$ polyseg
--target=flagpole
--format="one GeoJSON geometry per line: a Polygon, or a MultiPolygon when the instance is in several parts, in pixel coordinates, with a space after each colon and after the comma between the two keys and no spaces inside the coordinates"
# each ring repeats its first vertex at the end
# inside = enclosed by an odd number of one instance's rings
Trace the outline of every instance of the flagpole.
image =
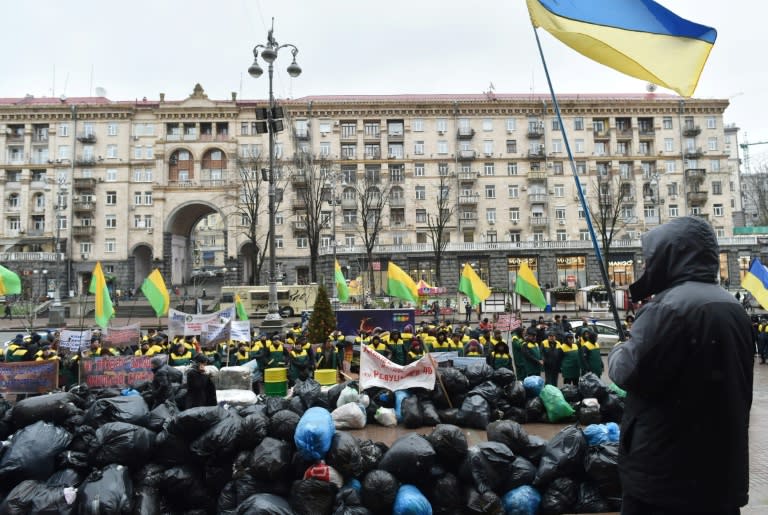
{"type": "Polygon", "coordinates": [[[620,341],[626,340],[620,319],[613,292],[610,283],[592,222],[589,209],[578,176],[574,157],[569,142],[567,135],[567,131],[562,119],[558,101],[556,97],[538,33],[534,24],[532,25],[539,53],[556,115],[562,135],[579,199],[584,212],[586,221],[601,274],[608,296],[609,305],[612,312],[618,335],[620,341]]]}

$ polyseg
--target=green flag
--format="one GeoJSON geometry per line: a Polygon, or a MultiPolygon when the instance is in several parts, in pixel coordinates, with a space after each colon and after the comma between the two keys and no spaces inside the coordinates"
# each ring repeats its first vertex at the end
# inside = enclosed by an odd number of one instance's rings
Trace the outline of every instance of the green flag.
{"type": "Polygon", "coordinates": [[[105,328],[108,326],[110,320],[114,315],[114,310],[109,292],[100,262],[97,262],[93,271],[90,291],[95,294],[95,321],[100,327],[105,328]]]}
{"type": "Polygon", "coordinates": [[[170,303],[169,293],[166,286],[163,278],[159,270],[155,269],[142,283],[141,290],[144,295],[148,300],[156,313],[158,318],[167,314],[170,303]]]}
{"type": "Polygon", "coordinates": [[[0,266],[0,295],[6,295],[21,294],[21,282],[20,278],[16,273],[1,265],[0,266]]]}
{"type": "Polygon", "coordinates": [[[344,277],[339,263],[336,259],[335,264],[335,279],[338,299],[342,302],[347,302],[349,298],[349,292],[345,277],[344,277]]]}
{"type": "Polygon", "coordinates": [[[411,277],[396,265],[390,261],[388,266],[387,287],[389,295],[416,303],[418,302],[418,289],[415,283],[411,277]]]}
{"type": "Polygon", "coordinates": [[[472,306],[476,306],[490,296],[491,291],[474,270],[469,263],[466,263],[462,272],[458,289],[468,297],[472,306]]]}
{"type": "Polygon", "coordinates": [[[530,303],[544,310],[547,305],[545,297],[535,277],[526,262],[523,262],[518,271],[515,287],[515,293],[519,294],[529,300],[530,303]]]}
{"type": "Polygon", "coordinates": [[[248,314],[240,297],[239,294],[235,294],[234,300],[237,318],[241,321],[245,321],[249,320],[248,314]]]}

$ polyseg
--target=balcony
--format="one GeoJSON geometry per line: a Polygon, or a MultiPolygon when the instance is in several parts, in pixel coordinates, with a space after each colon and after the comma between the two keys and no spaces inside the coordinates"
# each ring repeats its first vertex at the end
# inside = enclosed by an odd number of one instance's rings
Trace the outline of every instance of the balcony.
{"type": "Polygon", "coordinates": [[[463,229],[464,228],[473,228],[477,227],[478,223],[478,220],[476,216],[475,217],[461,218],[459,220],[459,227],[463,229]]]}
{"type": "Polygon", "coordinates": [[[290,179],[292,184],[297,185],[301,185],[306,184],[308,179],[306,173],[304,173],[298,172],[300,173],[295,173],[291,174],[290,179]]]}
{"type": "Polygon", "coordinates": [[[529,203],[543,203],[547,202],[547,194],[545,193],[529,193],[528,196],[529,203]]]}
{"type": "Polygon", "coordinates": [[[310,134],[308,129],[297,129],[293,132],[297,140],[306,140],[310,139],[310,134]]]}
{"type": "Polygon", "coordinates": [[[341,203],[342,210],[343,209],[357,209],[357,202],[356,198],[342,198],[341,203]]]}
{"type": "Polygon", "coordinates": [[[92,144],[96,142],[96,136],[94,133],[90,132],[85,132],[78,134],[77,139],[80,142],[86,144],[92,144]]]}
{"type": "Polygon", "coordinates": [[[545,159],[546,155],[543,149],[538,149],[540,150],[528,150],[527,155],[528,159],[537,160],[541,160],[545,159]]]}
{"type": "Polygon", "coordinates": [[[690,181],[695,181],[699,182],[703,181],[706,177],[706,169],[686,169],[685,172],[686,179],[690,181]]]}
{"type": "Polygon", "coordinates": [[[381,158],[381,152],[379,151],[372,151],[370,152],[366,152],[364,155],[364,159],[367,160],[380,160],[381,158]]]}
{"type": "Polygon", "coordinates": [[[472,171],[464,171],[459,173],[459,180],[462,182],[475,182],[479,176],[479,173],[472,171]]]}
{"type": "Polygon", "coordinates": [[[359,225],[355,222],[342,221],[341,226],[342,231],[352,231],[357,229],[359,225]]]}
{"type": "Polygon", "coordinates": [[[389,206],[392,208],[402,208],[406,206],[406,201],[405,197],[400,196],[396,197],[391,196],[389,199],[389,206]]]}
{"type": "Polygon", "coordinates": [[[94,202],[90,201],[79,200],[75,200],[73,203],[73,208],[76,213],[85,213],[83,212],[89,213],[94,211],[96,206],[94,202]]]}
{"type": "Polygon", "coordinates": [[[472,193],[470,194],[461,194],[459,197],[459,205],[474,205],[478,204],[480,196],[479,193],[472,193]]]}
{"type": "Polygon", "coordinates": [[[473,160],[476,158],[476,154],[477,154],[475,150],[460,150],[458,155],[458,159],[461,160],[473,160]]]}
{"type": "Polygon", "coordinates": [[[81,156],[77,156],[75,160],[75,165],[81,167],[88,167],[96,165],[96,158],[93,156],[81,156]]]}
{"type": "Polygon", "coordinates": [[[393,131],[387,133],[387,138],[388,142],[400,142],[404,141],[404,135],[402,131],[393,131]]]}
{"type": "Polygon", "coordinates": [[[73,237],[82,238],[92,238],[95,234],[95,230],[96,230],[95,226],[72,226],[72,233],[73,237]]]}
{"type": "Polygon", "coordinates": [[[706,203],[708,196],[708,191],[696,191],[688,192],[687,194],[688,204],[702,204],[706,203]]]}
{"type": "Polygon", "coordinates": [[[685,124],[683,128],[683,137],[693,137],[698,136],[701,132],[700,126],[696,125],[689,124],[685,124]]]}
{"type": "Polygon", "coordinates": [[[625,128],[618,128],[617,126],[616,133],[616,138],[624,140],[625,139],[631,139],[633,135],[633,131],[631,127],[625,128]]]}
{"type": "Polygon", "coordinates": [[[653,126],[645,126],[641,125],[639,129],[639,137],[642,138],[648,138],[655,137],[655,130],[653,126]]]}
{"type": "Polygon", "coordinates": [[[18,129],[7,129],[6,143],[23,143],[24,139],[24,128],[18,129]]]}
{"type": "Polygon", "coordinates": [[[49,142],[49,138],[47,134],[37,134],[32,136],[32,144],[39,145],[37,144],[42,144],[47,145],[49,142]]]}
{"type": "Polygon", "coordinates": [[[530,227],[545,227],[549,225],[548,217],[540,216],[533,216],[529,217],[530,227]]]}
{"type": "Polygon", "coordinates": [[[366,129],[364,133],[364,141],[368,142],[379,141],[381,140],[381,132],[378,130],[375,131],[366,129]]]}
{"type": "Polygon", "coordinates": [[[73,178],[73,189],[82,189],[93,190],[96,186],[97,180],[91,177],[85,178],[73,178]]]}
{"type": "Polygon", "coordinates": [[[685,150],[684,158],[689,159],[698,159],[702,157],[703,157],[704,153],[702,149],[703,148],[698,147],[696,148],[689,148],[685,150]]]}
{"type": "Polygon", "coordinates": [[[611,135],[610,134],[611,129],[607,127],[605,127],[601,129],[595,129],[593,130],[593,134],[594,138],[598,139],[607,138],[611,135]]]}
{"type": "Polygon", "coordinates": [[[301,221],[293,221],[292,224],[292,228],[294,232],[306,232],[308,228],[307,222],[303,220],[299,220],[301,221]]]}
{"type": "Polygon", "coordinates": [[[527,175],[528,180],[531,181],[546,181],[547,179],[547,173],[544,171],[530,171],[527,175]]]}
{"type": "Polygon", "coordinates": [[[457,138],[461,140],[468,140],[473,138],[475,134],[475,130],[470,127],[459,127],[457,134],[457,138]]]}

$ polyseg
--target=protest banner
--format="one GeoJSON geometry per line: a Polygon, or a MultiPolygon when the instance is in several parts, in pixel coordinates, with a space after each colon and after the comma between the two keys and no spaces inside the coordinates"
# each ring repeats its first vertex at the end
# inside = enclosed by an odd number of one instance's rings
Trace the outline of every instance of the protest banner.
{"type": "Polygon", "coordinates": [[[44,361],[22,362],[0,362],[0,393],[38,393],[46,393],[56,389],[58,384],[58,378],[59,360],[46,360],[44,361]]]}
{"type": "Polygon", "coordinates": [[[60,341],[59,345],[60,349],[65,349],[71,352],[79,352],[89,348],[92,335],[91,329],[79,331],[62,329],[60,333],[60,341]]]}
{"type": "MultiPolygon", "coordinates": [[[[201,345],[205,348],[213,348],[220,343],[227,342],[231,337],[231,325],[230,320],[222,324],[217,322],[212,324],[211,322],[203,324],[203,329],[200,340],[201,345]]],[[[245,340],[250,342],[250,336],[245,340]]]]}
{"type": "Polygon", "coordinates": [[[199,314],[192,314],[173,309],[169,309],[168,316],[168,334],[170,338],[177,336],[183,336],[202,335],[203,331],[203,325],[209,323],[218,323],[222,324],[235,317],[235,310],[233,306],[213,313],[199,314]]]}
{"type": "Polygon", "coordinates": [[[521,321],[512,314],[507,313],[499,315],[498,319],[494,325],[494,328],[503,331],[511,331],[516,329],[521,326],[521,321]]]}
{"type": "Polygon", "coordinates": [[[100,357],[83,359],[81,363],[81,378],[90,388],[126,387],[154,379],[151,367],[152,358],[163,355],[156,356],[126,356],[100,357]]]}
{"type": "Polygon", "coordinates": [[[230,324],[231,328],[231,339],[237,341],[250,341],[251,337],[250,335],[251,329],[250,320],[241,321],[232,319],[230,324]]]}
{"type": "Polygon", "coordinates": [[[382,387],[393,391],[411,388],[424,388],[430,390],[434,389],[436,377],[436,371],[428,355],[424,356],[418,360],[406,366],[397,365],[371,349],[367,345],[362,345],[360,353],[360,364],[359,383],[361,390],[373,387],[382,387]]]}
{"type": "Polygon", "coordinates": [[[103,340],[105,345],[117,348],[123,348],[138,344],[141,337],[141,327],[139,323],[118,327],[109,327],[103,331],[103,340]]]}

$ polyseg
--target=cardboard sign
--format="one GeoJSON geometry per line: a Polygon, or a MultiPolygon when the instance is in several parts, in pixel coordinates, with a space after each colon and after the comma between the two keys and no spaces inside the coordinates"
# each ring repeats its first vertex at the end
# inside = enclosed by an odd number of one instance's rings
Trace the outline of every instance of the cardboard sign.
{"type": "Polygon", "coordinates": [[[203,332],[203,325],[210,323],[225,323],[235,317],[235,311],[234,306],[227,308],[214,313],[200,314],[191,314],[173,309],[169,309],[168,316],[168,334],[170,338],[177,336],[190,336],[195,335],[200,336],[203,332]]]}
{"type": "Polygon", "coordinates": [[[44,361],[16,362],[0,362],[0,393],[46,393],[56,389],[58,384],[59,360],[46,360],[44,361]]]}
{"type": "Polygon", "coordinates": [[[81,379],[91,388],[128,387],[146,381],[151,381],[154,376],[151,367],[151,361],[155,356],[111,356],[84,359],[81,363],[81,379]]]}
{"type": "Polygon", "coordinates": [[[59,345],[60,349],[66,349],[72,352],[77,352],[88,349],[90,347],[90,343],[92,336],[92,331],[90,330],[76,331],[63,329],[60,333],[60,341],[59,345]]]}
{"type": "Polygon", "coordinates": [[[376,386],[386,388],[393,391],[411,388],[423,388],[433,391],[436,378],[436,371],[428,354],[418,360],[406,366],[397,365],[371,349],[364,344],[361,348],[359,382],[361,390],[376,386]]]}
{"type": "Polygon", "coordinates": [[[494,328],[503,331],[511,331],[516,329],[520,327],[521,321],[512,314],[507,313],[499,315],[497,322],[494,324],[494,328]]]}
{"type": "Polygon", "coordinates": [[[110,327],[105,330],[103,335],[104,345],[117,348],[124,348],[133,345],[137,345],[141,337],[141,327],[138,323],[120,327],[110,327]]]}

